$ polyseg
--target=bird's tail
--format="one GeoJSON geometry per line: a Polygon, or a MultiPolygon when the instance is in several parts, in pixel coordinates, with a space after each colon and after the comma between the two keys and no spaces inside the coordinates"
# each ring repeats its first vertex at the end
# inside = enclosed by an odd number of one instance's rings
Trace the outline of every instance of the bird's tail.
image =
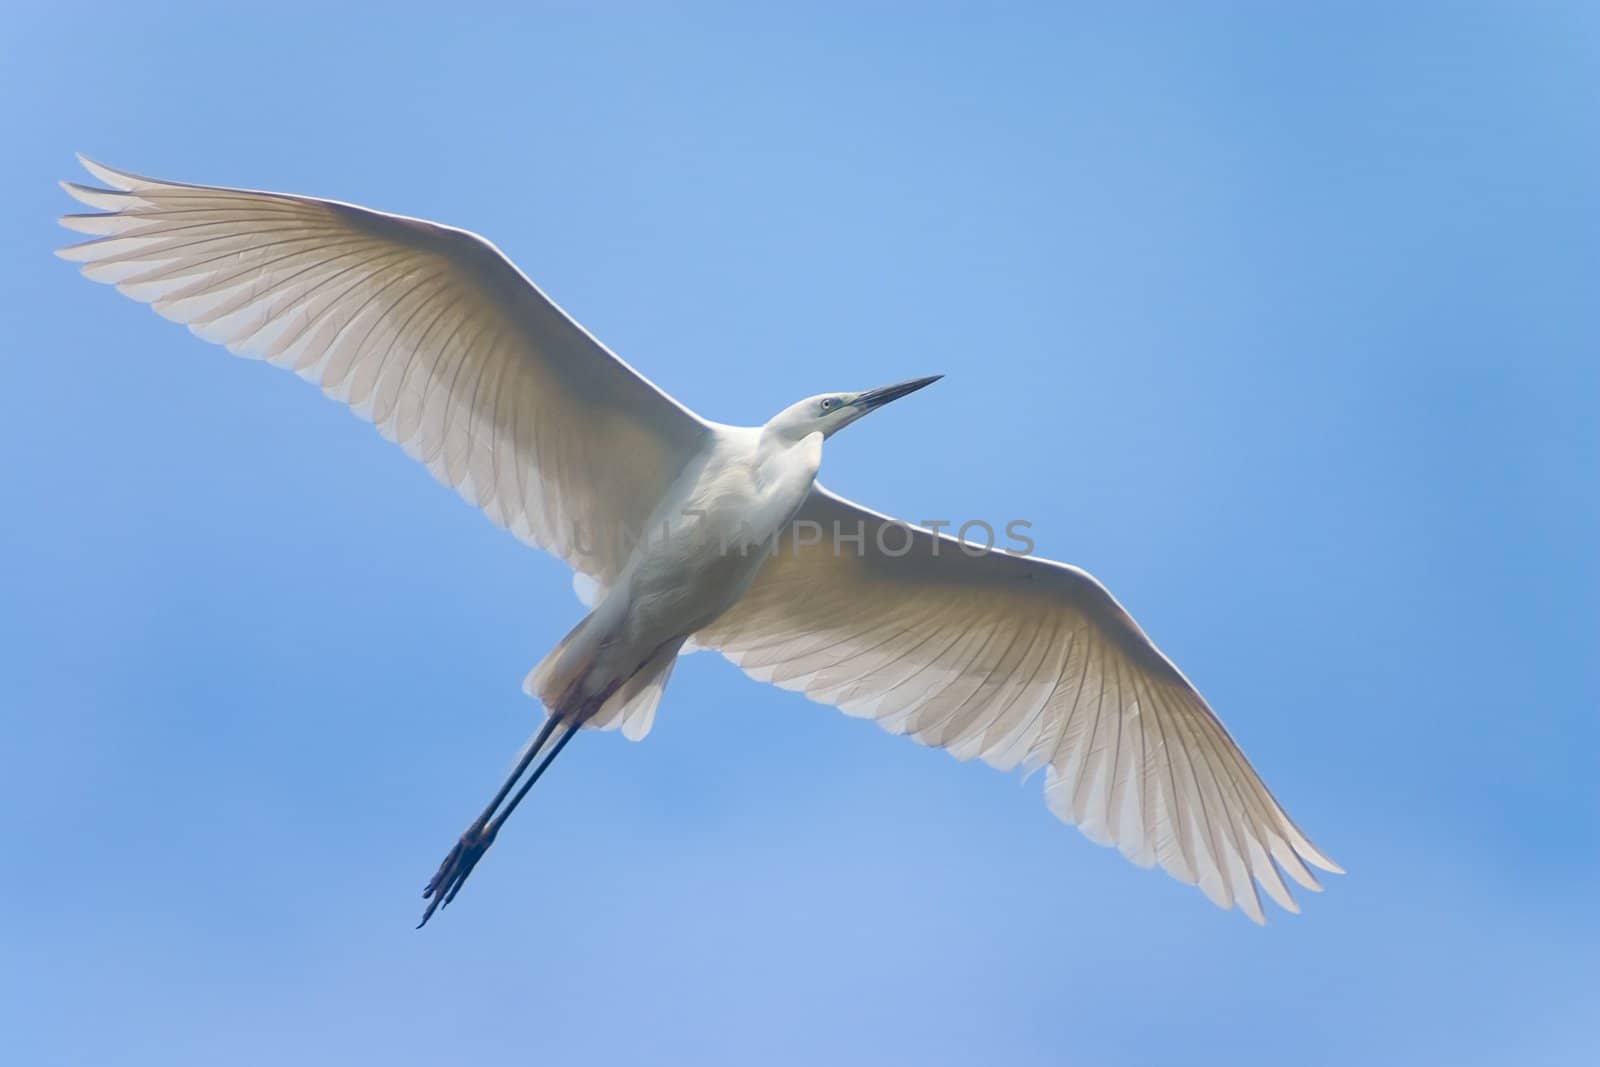
{"type": "Polygon", "coordinates": [[[524,692],[541,703],[552,712],[559,712],[564,697],[571,693],[590,665],[593,657],[580,655],[577,646],[586,636],[591,623],[592,615],[574,627],[526,676],[523,685],[524,692]]]}
{"type": "Polygon", "coordinates": [[[596,639],[591,616],[578,624],[525,678],[523,690],[544,705],[551,715],[595,729],[620,729],[629,740],[640,740],[647,734],[681,648],[681,640],[660,645],[642,663],[633,664],[620,678],[603,677],[607,672],[600,662],[604,642],[596,639]]]}
{"type": "Polygon", "coordinates": [[[604,730],[619,729],[627,739],[637,741],[646,736],[652,726],[655,713],[678,656],[679,646],[674,643],[661,647],[620,686],[611,694],[594,714],[583,723],[587,727],[604,730]]]}

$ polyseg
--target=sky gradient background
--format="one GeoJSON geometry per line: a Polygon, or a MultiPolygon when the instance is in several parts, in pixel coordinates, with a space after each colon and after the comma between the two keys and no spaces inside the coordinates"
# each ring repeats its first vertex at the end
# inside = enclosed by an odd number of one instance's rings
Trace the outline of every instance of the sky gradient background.
{"type": "Polygon", "coordinates": [[[1596,270],[1600,265],[1600,22],[1592,5],[1350,5],[1316,17],[1263,6],[842,8],[803,14],[557,5],[516,17],[466,17],[404,2],[367,17],[324,3],[243,16],[207,5],[86,3],[12,8],[0,63],[3,331],[0,839],[0,1032],[16,1065],[453,1063],[1576,1064],[1597,1062],[1600,534],[1596,270]],[[51,258],[74,149],[155,176],[329,195],[483,231],[605,342],[697,411],[727,422],[758,422],[799,396],[942,372],[947,380],[831,441],[822,478],[843,493],[903,517],[1028,518],[1041,550],[1102,578],[1208,696],[1294,817],[1351,873],[1262,930],[1054,822],[1039,787],[930,751],[748,679],[709,654],[684,660],[646,743],[588,734],[569,749],[442,921],[414,933],[421,886],[537,721],[519,680],[580,614],[562,566],[519,545],[294,376],[228,357],[51,258]]]}

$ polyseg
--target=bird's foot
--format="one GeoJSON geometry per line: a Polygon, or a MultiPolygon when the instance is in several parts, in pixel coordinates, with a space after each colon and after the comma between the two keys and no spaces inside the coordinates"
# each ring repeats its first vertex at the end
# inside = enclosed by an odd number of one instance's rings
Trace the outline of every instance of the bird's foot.
{"type": "Polygon", "coordinates": [[[425,925],[437,910],[453,901],[465,881],[494,840],[499,826],[491,827],[477,821],[460,837],[423,891],[423,898],[430,901],[417,928],[425,925]]]}

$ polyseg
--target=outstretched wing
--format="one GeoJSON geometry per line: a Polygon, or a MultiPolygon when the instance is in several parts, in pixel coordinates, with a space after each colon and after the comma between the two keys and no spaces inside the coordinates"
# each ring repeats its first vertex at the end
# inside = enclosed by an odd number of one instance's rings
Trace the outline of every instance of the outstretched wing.
{"type": "Polygon", "coordinates": [[[975,756],[1000,769],[1045,766],[1047,804],[1056,815],[1144,867],[1158,862],[1176,878],[1200,886],[1212,901],[1264,922],[1256,884],[1287,910],[1298,910],[1276,867],[1310,890],[1319,888],[1306,864],[1339,873],[1286,815],[1202,697],[1101,585],[1081,570],[1056,562],[970,548],[953,539],[891,520],[816,486],[746,596],[695,640],[718,650],[748,673],[967,759],[975,756]]]}
{"type": "Polygon", "coordinates": [[[544,295],[487,240],[465,231],[332,201],[285,194],[188,185],[138,177],[83,160],[84,166],[110,190],[63,183],[68,193],[101,213],[64,216],[62,225],[95,238],[60,251],[90,278],[110,285],[230,351],[292,369],[355,411],[500,525],[604,583],[624,564],[628,531],[637,531],[706,436],[708,425],[618,359],[544,295]]]}

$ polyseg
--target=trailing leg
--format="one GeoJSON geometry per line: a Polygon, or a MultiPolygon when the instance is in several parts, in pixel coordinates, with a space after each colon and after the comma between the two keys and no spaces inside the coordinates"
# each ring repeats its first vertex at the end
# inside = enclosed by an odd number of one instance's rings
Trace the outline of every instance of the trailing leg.
{"type": "Polygon", "coordinates": [[[520,759],[487,807],[463,834],[446,857],[424,890],[423,897],[429,902],[417,928],[424,926],[439,908],[450,903],[494,840],[506,820],[579,728],[581,720],[564,721],[553,713],[530,742],[520,759]],[[518,788],[518,782],[531,766],[532,770],[518,788]]]}

